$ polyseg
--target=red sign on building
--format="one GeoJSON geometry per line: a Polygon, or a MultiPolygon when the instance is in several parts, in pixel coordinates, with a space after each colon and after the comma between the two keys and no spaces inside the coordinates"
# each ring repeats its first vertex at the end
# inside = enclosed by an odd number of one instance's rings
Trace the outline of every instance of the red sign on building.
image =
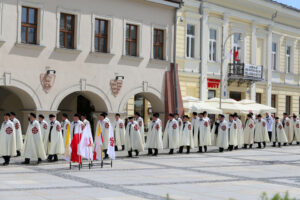
{"type": "Polygon", "coordinates": [[[207,79],[208,88],[219,88],[220,82],[220,80],[218,79],[207,79]]]}

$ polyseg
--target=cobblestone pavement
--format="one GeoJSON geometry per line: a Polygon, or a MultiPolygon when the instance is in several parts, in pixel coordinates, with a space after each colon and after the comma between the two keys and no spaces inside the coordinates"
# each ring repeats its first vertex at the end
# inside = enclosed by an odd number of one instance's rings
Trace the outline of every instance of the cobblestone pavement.
{"type": "Polygon", "coordinates": [[[126,158],[126,152],[117,152],[119,158],[113,162],[113,168],[106,164],[102,170],[98,165],[90,169],[85,167],[79,171],[78,168],[69,169],[69,164],[62,160],[56,163],[50,163],[44,162],[39,165],[32,164],[27,166],[21,165],[23,158],[12,158],[12,165],[4,167],[0,166],[0,200],[97,200],[123,200],[152,199],[165,200],[168,194],[170,199],[189,200],[227,200],[231,198],[238,200],[257,200],[263,191],[271,195],[278,192],[282,193],[289,191],[290,196],[300,198],[300,146],[291,146],[283,148],[275,148],[269,147],[265,149],[240,150],[232,152],[218,153],[215,148],[210,148],[209,152],[204,154],[195,153],[167,155],[167,151],[157,157],[142,155],[138,158],[126,158]]]}

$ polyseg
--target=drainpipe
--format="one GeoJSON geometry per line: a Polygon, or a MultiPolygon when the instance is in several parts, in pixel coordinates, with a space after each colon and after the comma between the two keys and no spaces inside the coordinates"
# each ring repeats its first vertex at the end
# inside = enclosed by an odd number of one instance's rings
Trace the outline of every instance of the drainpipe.
{"type": "MultiPolygon", "coordinates": [[[[202,76],[202,67],[201,67],[203,60],[202,58],[203,54],[202,42],[203,42],[202,40],[203,30],[201,25],[203,24],[203,17],[201,17],[200,22],[201,23],[200,28],[200,68],[199,66],[200,70],[199,71],[201,74],[202,76]]],[[[200,15],[203,16],[203,2],[204,1],[200,0],[201,1],[199,11],[200,15]]],[[[201,84],[202,86],[202,83],[201,84]]]]}
{"type": "Polygon", "coordinates": [[[178,14],[178,10],[181,9],[182,5],[182,1],[179,5],[179,7],[177,7],[175,11],[174,26],[174,44],[173,53],[174,73],[174,82],[175,86],[174,84],[175,94],[175,101],[176,113],[178,113],[178,93],[177,89],[178,91],[177,82],[177,74],[176,57],[177,35],[177,22],[178,14]]]}

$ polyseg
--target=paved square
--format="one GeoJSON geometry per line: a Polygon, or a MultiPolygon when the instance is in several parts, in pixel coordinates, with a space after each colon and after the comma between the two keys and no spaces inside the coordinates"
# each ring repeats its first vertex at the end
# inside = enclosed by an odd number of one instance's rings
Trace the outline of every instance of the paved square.
{"type": "Polygon", "coordinates": [[[278,192],[282,193],[289,191],[291,197],[300,198],[300,146],[290,146],[283,148],[275,148],[269,147],[265,149],[240,150],[231,152],[219,153],[212,146],[207,154],[195,153],[169,156],[166,151],[158,157],[149,157],[143,154],[138,158],[127,159],[125,152],[117,152],[118,158],[113,164],[113,169],[106,165],[102,170],[99,166],[91,169],[84,168],[80,171],[76,168],[69,170],[69,164],[62,160],[54,164],[45,162],[39,165],[33,165],[25,166],[20,164],[23,158],[13,158],[10,166],[0,167],[0,200],[101,200],[129,200],[152,199],[165,200],[168,193],[170,199],[187,200],[227,200],[231,198],[238,200],[257,200],[262,192],[267,192],[270,196],[278,192]]]}

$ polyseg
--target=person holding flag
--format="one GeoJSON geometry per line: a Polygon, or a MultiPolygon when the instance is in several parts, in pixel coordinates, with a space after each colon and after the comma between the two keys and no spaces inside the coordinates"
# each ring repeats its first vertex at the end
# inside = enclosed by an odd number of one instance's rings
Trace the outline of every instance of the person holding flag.
{"type": "Polygon", "coordinates": [[[71,143],[73,134],[72,136],[71,131],[71,124],[69,120],[67,118],[67,114],[63,114],[62,120],[63,119],[62,125],[63,129],[64,142],[65,152],[65,160],[69,162],[70,162],[71,152],[71,145],[70,147],[71,143]]]}
{"type": "MultiPolygon", "coordinates": [[[[106,113],[102,113],[99,117],[99,120],[97,124],[95,134],[99,133],[98,132],[98,128],[100,124],[101,130],[101,135],[103,144],[103,148],[102,149],[105,155],[104,159],[107,159],[109,157],[107,153],[108,146],[109,144],[110,126],[111,128],[110,122],[108,118],[106,118],[106,113]]],[[[94,138],[96,139],[96,134],[94,138]]]]}
{"type": "Polygon", "coordinates": [[[84,126],[83,122],[79,120],[80,116],[79,114],[75,114],[74,117],[74,121],[72,122],[72,126],[71,130],[73,137],[70,147],[71,152],[70,153],[72,162],[81,163],[82,160],[81,160],[79,144],[82,136],[82,132],[84,128],[84,126]]]}
{"type": "Polygon", "coordinates": [[[93,160],[100,160],[101,162],[102,158],[102,153],[103,137],[101,125],[101,120],[105,119],[104,118],[103,114],[102,116],[101,114],[99,117],[99,122],[97,123],[96,130],[94,136],[94,147],[93,160]]]}
{"type": "MultiPolygon", "coordinates": [[[[64,144],[66,144],[67,132],[68,127],[70,132],[70,121],[68,119],[68,115],[65,113],[63,113],[62,116],[62,123],[61,121],[62,132],[64,144]]],[[[71,136],[69,139],[72,139],[72,135],[68,135],[71,136]]]]}
{"type": "Polygon", "coordinates": [[[141,136],[138,122],[134,121],[134,117],[129,117],[128,119],[129,121],[127,125],[126,130],[125,140],[126,142],[125,149],[128,153],[128,157],[132,157],[132,151],[134,151],[136,152],[136,156],[138,156],[140,151],[141,152],[144,151],[143,143],[142,138],[141,136]]]}

